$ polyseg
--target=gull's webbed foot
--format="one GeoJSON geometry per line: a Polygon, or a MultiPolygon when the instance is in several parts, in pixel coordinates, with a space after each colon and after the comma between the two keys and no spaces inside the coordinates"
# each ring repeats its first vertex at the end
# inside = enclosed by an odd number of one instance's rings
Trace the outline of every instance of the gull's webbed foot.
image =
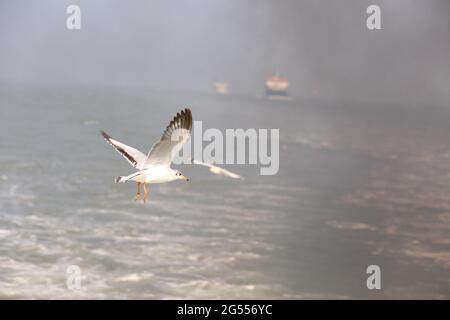
{"type": "Polygon", "coordinates": [[[137,201],[141,199],[140,190],[140,184],[138,181],[137,186],[137,192],[134,198],[134,201],[137,201]]]}
{"type": "Polygon", "coordinates": [[[144,195],[143,199],[144,203],[147,201],[148,197],[148,193],[145,182],[144,185],[144,195]]]}

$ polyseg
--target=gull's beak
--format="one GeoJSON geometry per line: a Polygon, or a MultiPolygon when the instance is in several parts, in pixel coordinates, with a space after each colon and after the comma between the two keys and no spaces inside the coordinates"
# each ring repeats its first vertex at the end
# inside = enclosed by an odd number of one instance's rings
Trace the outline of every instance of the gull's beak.
{"type": "Polygon", "coordinates": [[[180,178],[185,181],[189,181],[189,177],[188,179],[187,177],[183,175],[182,174],[180,178]]]}

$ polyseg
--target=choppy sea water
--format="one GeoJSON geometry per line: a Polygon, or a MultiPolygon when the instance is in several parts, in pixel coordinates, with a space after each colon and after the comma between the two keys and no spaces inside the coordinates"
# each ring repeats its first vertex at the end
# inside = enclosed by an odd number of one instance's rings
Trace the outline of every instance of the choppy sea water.
{"type": "Polygon", "coordinates": [[[218,298],[450,298],[450,110],[431,106],[385,106],[338,102],[270,101],[264,99],[179,92],[161,92],[144,88],[70,87],[42,87],[1,85],[0,94],[0,298],[135,298],[144,299],[191,298],[195,299],[218,298]],[[134,184],[113,184],[113,177],[133,172],[126,161],[104,142],[98,131],[103,129],[116,138],[146,152],[159,136],[170,118],[185,106],[190,106],[195,120],[203,120],[203,128],[280,128],[280,172],[274,176],[260,176],[258,166],[236,165],[226,167],[246,177],[238,181],[212,175],[203,168],[182,165],[177,168],[192,179],[190,183],[175,182],[150,187],[150,201],[145,204],[133,202],[134,184]],[[366,286],[366,267],[373,264],[381,266],[382,290],[368,290],[366,286]],[[66,269],[71,264],[81,268],[81,289],[68,290],[66,269]]]}

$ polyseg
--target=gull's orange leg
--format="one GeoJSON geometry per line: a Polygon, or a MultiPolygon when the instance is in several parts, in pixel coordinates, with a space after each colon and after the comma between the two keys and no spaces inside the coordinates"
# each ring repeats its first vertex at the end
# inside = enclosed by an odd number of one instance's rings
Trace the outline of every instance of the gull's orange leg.
{"type": "Polygon", "coordinates": [[[136,201],[140,200],[141,196],[140,198],[140,184],[141,183],[137,182],[137,192],[134,198],[134,201],[136,201]]]}
{"type": "Polygon", "coordinates": [[[148,194],[146,186],[146,183],[143,183],[144,191],[144,196],[143,200],[145,203],[148,198],[148,194]]]}

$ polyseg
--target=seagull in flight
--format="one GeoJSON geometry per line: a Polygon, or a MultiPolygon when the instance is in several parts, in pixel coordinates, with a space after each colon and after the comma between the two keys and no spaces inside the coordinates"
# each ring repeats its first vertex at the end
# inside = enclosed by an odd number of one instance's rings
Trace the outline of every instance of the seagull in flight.
{"type": "Polygon", "coordinates": [[[141,200],[140,187],[142,183],[144,191],[143,201],[145,202],[148,198],[147,184],[163,183],[178,180],[190,181],[180,172],[171,168],[170,166],[173,159],[191,135],[192,129],[192,114],[190,109],[186,108],[177,114],[167,126],[158,142],[153,145],[147,156],[140,151],[114,139],[102,130],[101,133],[105,140],[112,146],[138,171],[126,176],[120,176],[115,179],[115,183],[123,183],[129,181],[137,182],[137,192],[133,200],[141,200]]]}
{"type": "Polygon", "coordinates": [[[198,160],[192,159],[192,163],[203,166],[208,167],[210,172],[214,173],[214,174],[228,177],[236,179],[243,179],[243,177],[237,174],[225,169],[215,165],[203,162],[198,160]]]}

